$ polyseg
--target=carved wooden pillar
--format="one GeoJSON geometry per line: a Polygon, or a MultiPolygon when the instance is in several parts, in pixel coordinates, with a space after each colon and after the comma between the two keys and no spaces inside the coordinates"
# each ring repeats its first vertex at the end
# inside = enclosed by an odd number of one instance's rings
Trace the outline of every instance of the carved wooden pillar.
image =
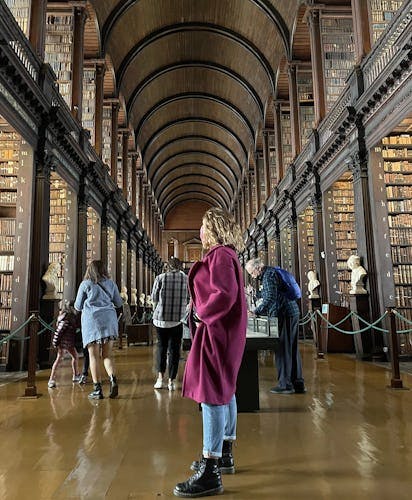
{"type": "Polygon", "coordinates": [[[122,250],[121,227],[121,222],[119,219],[116,234],[116,261],[115,265],[116,273],[116,283],[118,287],[119,291],[121,291],[122,285],[122,250]]]}
{"type": "Polygon", "coordinates": [[[310,38],[312,71],[314,98],[315,118],[315,128],[319,125],[320,121],[325,117],[326,111],[325,89],[324,78],[324,72],[322,56],[322,48],[320,28],[320,11],[316,9],[310,9],[308,17],[310,38]]]}
{"type": "Polygon", "coordinates": [[[268,232],[264,231],[264,235],[263,254],[263,262],[265,266],[267,266],[269,265],[268,248],[268,244],[267,233],[268,232]]]}
{"type": "Polygon", "coordinates": [[[328,302],[328,296],[327,277],[325,255],[324,226],[324,222],[322,204],[322,194],[320,188],[320,180],[317,171],[314,171],[315,183],[315,192],[311,199],[311,203],[313,210],[314,247],[314,259],[316,270],[318,274],[318,278],[321,285],[320,292],[322,303],[328,302]]]}
{"type": "Polygon", "coordinates": [[[274,221],[275,227],[275,238],[274,236],[275,244],[275,254],[276,264],[274,265],[280,266],[281,264],[281,244],[280,231],[279,222],[277,217],[276,216],[274,221]]]}
{"type": "Polygon", "coordinates": [[[248,180],[248,189],[249,209],[249,225],[250,225],[253,219],[253,196],[252,183],[253,171],[249,169],[248,180]]]}
{"type": "Polygon", "coordinates": [[[246,179],[243,183],[242,195],[242,213],[244,224],[244,226],[245,230],[248,226],[247,213],[247,195],[248,193],[247,188],[247,184],[246,179]]]}
{"type": "Polygon", "coordinates": [[[291,137],[292,147],[292,159],[299,155],[301,142],[300,139],[299,112],[298,92],[297,85],[297,67],[295,63],[289,63],[288,66],[289,98],[290,106],[291,137]]]}
{"type": "Polygon", "coordinates": [[[137,207],[137,154],[133,153],[131,157],[131,182],[132,202],[131,206],[132,208],[132,213],[138,218],[137,207]]]}
{"type": "Polygon", "coordinates": [[[96,84],[95,107],[95,150],[100,159],[102,156],[103,139],[102,134],[103,130],[102,126],[103,120],[103,112],[104,90],[105,61],[101,61],[96,64],[96,84]]]}
{"type": "Polygon", "coordinates": [[[41,60],[44,60],[45,50],[46,17],[47,11],[47,0],[32,0],[31,3],[30,16],[30,20],[29,39],[34,50],[41,60]]]}
{"type": "Polygon", "coordinates": [[[269,140],[269,131],[264,129],[263,134],[263,152],[264,176],[265,186],[266,192],[265,190],[266,199],[270,197],[271,192],[270,175],[270,163],[269,140]]]}
{"type": "Polygon", "coordinates": [[[119,104],[116,102],[112,104],[112,119],[111,142],[111,176],[117,186],[117,168],[118,146],[118,120],[119,104]]]}
{"type": "Polygon", "coordinates": [[[85,24],[87,15],[85,6],[75,6],[73,19],[74,24],[73,29],[73,49],[72,82],[72,114],[81,124],[82,116],[83,81],[84,46],[84,36],[85,24]]]}
{"type": "Polygon", "coordinates": [[[275,139],[275,143],[277,174],[277,185],[283,177],[283,157],[282,142],[281,119],[281,103],[274,103],[274,119],[275,139]]]}
{"type": "Polygon", "coordinates": [[[100,240],[101,250],[100,255],[101,253],[101,259],[104,263],[107,268],[108,262],[108,241],[109,229],[107,217],[107,200],[103,204],[101,220],[101,233],[100,240]]]}
{"type": "Polygon", "coordinates": [[[371,50],[371,36],[369,15],[368,0],[351,0],[354,31],[355,41],[355,61],[358,65],[362,60],[371,50]]]}
{"type": "Polygon", "coordinates": [[[129,131],[123,131],[122,134],[122,185],[123,195],[127,201],[128,200],[128,196],[129,174],[129,160],[128,149],[129,131]]]}
{"type": "Polygon", "coordinates": [[[261,205],[261,198],[260,194],[261,192],[260,179],[260,162],[261,160],[258,152],[255,152],[255,185],[256,207],[256,214],[260,211],[261,205]]]}
{"type": "Polygon", "coordinates": [[[87,252],[87,224],[88,194],[88,189],[87,180],[85,179],[85,175],[82,175],[79,185],[79,190],[77,198],[78,202],[77,207],[77,215],[78,219],[77,228],[77,253],[76,276],[76,290],[83,279],[86,270],[87,252]]]}

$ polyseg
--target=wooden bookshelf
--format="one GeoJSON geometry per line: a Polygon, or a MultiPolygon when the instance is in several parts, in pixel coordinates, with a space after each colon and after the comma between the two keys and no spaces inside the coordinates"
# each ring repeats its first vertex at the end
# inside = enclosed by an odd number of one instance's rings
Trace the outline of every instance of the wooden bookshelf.
{"type": "Polygon", "coordinates": [[[325,238],[327,251],[326,255],[328,271],[329,287],[329,297],[331,303],[345,307],[349,307],[349,292],[350,288],[351,274],[347,266],[347,259],[353,254],[357,254],[357,245],[355,223],[353,180],[351,174],[346,174],[329,189],[325,192],[325,238]]]}
{"type": "Polygon", "coordinates": [[[281,109],[280,123],[281,125],[282,149],[283,157],[283,170],[285,173],[287,168],[293,160],[292,155],[291,132],[290,109],[282,104],[281,109]]]}
{"type": "Polygon", "coordinates": [[[341,17],[322,12],[320,23],[325,84],[326,102],[326,109],[329,111],[341,93],[345,85],[346,80],[354,64],[355,58],[355,51],[353,27],[353,23],[351,15],[341,17]]]}
{"type": "Polygon", "coordinates": [[[27,37],[29,36],[30,16],[31,4],[31,0],[5,0],[6,4],[15,18],[20,27],[23,32],[27,37]]]}
{"type": "Polygon", "coordinates": [[[64,285],[64,274],[65,262],[67,255],[66,251],[67,229],[68,218],[67,215],[67,201],[68,195],[66,183],[53,172],[51,179],[50,196],[49,238],[49,262],[58,262],[60,266],[58,293],[63,297],[64,285]]]}
{"type": "MultiPolygon", "coordinates": [[[[123,287],[127,287],[127,255],[128,251],[127,247],[127,243],[124,239],[121,242],[121,286],[123,287]]],[[[129,297],[130,299],[130,290],[128,290],[129,297]]]]}
{"type": "Polygon", "coordinates": [[[404,2],[404,0],[369,0],[369,5],[371,25],[372,39],[373,43],[375,43],[386,29],[388,25],[397,11],[402,5],[404,2]]]}
{"type": "Polygon", "coordinates": [[[111,227],[109,227],[107,232],[108,254],[107,269],[109,274],[113,281],[116,281],[116,234],[115,230],[111,227]]]}
{"type": "Polygon", "coordinates": [[[116,165],[117,171],[116,173],[117,185],[122,191],[123,188],[123,167],[122,156],[123,148],[122,139],[122,135],[120,132],[117,137],[117,161],[116,165]]]}
{"type": "Polygon", "coordinates": [[[102,131],[103,142],[102,151],[102,160],[107,166],[109,173],[111,173],[111,147],[112,125],[112,105],[105,105],[103,108],[102,131]]]}
{"type": "MultiPolygon", "coordinates": [[[[382,143],[382,154],[387,203],[387,216],[389,231],[395,293],[395,306],[403,316],[412,322],[412,134],[399,134],[383,138],[382,143]]],[[[412,335],[400,335],[400,353],[405,354],[412,354],[412,335]]],[[[405,330],[411,327],[406,323],[397,319],[397,330],[405,330]]]]}
{"type": "Polygon", "coordinates": [[[50,9],[47,11],[46,22],[45,57],[45,62],[50,64],[56,75],[60,93],[63,97],[70,109],[71,108],[72,98],[72,80],[73,58],[73,15],[71,6],[63,10],[54,10],[50,9]]]}
{"type": "Polygon", "coordinates": [[[101,223],[100,218],[96,211],[92,207],[88,207],[87,212],[87,254],[86,261],[88,265],[92,260],[99,260],[101,252],[100,250],[101,244],[100,246],[101,223]]]}
{"type": "Polygon", "coordinates": [[[268,257],[269,265],[272,266],[276,266],[278,265],[277,258],[276,239],[271,239],[268,243],[268,257]]]}
{"type": "Polygon", "coordinates": [[[300,281],[303,294],[302,292],[303,297],[308,295],[307,286],[308,279],[307,276],[308,272],[312,270],[316,272],[316,268],[314,258],[314,219],[312,207],[307,207],[298,217],[298,229],[299,251],[300,273],[300,281]]]}
{"type": "Polygon", "coordinates": [[[83,89],[82,112],[82,126],[90,132],[90,142],[94,147],[95,141],[95,120],[96,98],[96,70],[95,66],[85,66],[83,74],[83,89]]]}
{"type": "Polygon", "coordinates": [[[314,115],[314,107],[313,90],[312,73],[309,71],[298,71],[297,78],[297,83],[299,107],[299,116],[300,128],[301,146],[304,147],[308,140],[313,129],[315,116],[314,115]]]}
{"type": "Polygon", "coordinates": [[[291,228],[287,226],[280,230],[281,259],[281,267],[287,270],[293,274],[293,264],[292,260],[293,252],[292,254],[291,233],[291,228]]]}

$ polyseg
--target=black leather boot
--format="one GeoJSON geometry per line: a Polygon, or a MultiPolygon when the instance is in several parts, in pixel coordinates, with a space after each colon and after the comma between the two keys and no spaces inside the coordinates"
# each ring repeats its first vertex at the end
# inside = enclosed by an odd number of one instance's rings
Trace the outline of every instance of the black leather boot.
{"type": "Polygon", "coordinates": [[[191,498],[216,495],[223,493],[223,488],[220,471],[218,467],[217,459],[208,458],[204,458],[200,461],[199,470],[185,482],[177,484],[173,492],[175,496],[182,497],[191,498]]]}
{"type": "MultiPolygon", "coordinates": [[[[222,457],[218,459],[218,466],[222,474],[234,474],[235,470],[234,461],[232,451],[232,441],[228,441],[224,440],[222,448],[222,457]]],[[[192,462],[191,466],[191,470],[198,471],[201,463],[204,461],[204,457],[202,456],[201,460],[192,462]]]]}
{"type": "Polygon", "coordinates": [[[116,398],[118,394],[118,388],[117,379],[115,375],[111,375],[113,376],[110,376],[110,387],[109,398],[116,398]]]}
{"type": "Polygon", "coordinates": [[[104,398],[102,390],[101,383],[97,382],[99,383],[94,383],[94,390],[88,396],[89,399],[102,399],[104,398]]]}

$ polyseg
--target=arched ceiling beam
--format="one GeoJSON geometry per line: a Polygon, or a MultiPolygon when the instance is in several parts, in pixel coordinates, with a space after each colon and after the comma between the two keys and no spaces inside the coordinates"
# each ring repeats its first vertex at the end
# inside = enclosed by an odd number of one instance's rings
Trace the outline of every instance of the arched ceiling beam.
{"type": "Polygon", "coordinates": [[[182,187],[187,188],[185,187],[192,185],[199,185],[206,186],[211,189],[218,193],[226,200],[230,203],[233,198],[229,192],[222,186],[216,183],[216,180],[209,176],[205,175],[198,175],[190,174],[191,179],[187,179],[187,182],[182,183],[180,178],[174,179],[169,182],[167,187],[161,193],[157,201],[159,206],[162,206],[164,200],[168,198],[168,196],[175,193],[178,188],[182,187]],[[214,186],[209,184],[208,185],[208,180],[212,180],[214,186]]]}
{"type": "Polygon", "coordinates": [[[196,68],[206,69],[220,73],[232,79],[238,84],[249,94],[256,105],[260,113],[260,119],[263,120],[264,112],[264,104],[252,85],[239,74],[227,67],[210,61],[187,61],[185,62],[173,63],[157,69],[140,82],[133,91],[128,100],[126,108],[128,117],[133,108],[139,95],[144,89],[158,78],[171,72],[183,69],[196,68]]]}
{"type": "Polygon", "coordinates": [[[117,72],[117,76],[120,87],[122,81],[128,67],[139,54],[151,44],[163,38],[177,33],[192,32],[203,32],[212,33],[224,37],[233,41],[252,54],[263,68],[269,79],[273,94],[275,87],[275,74],[269,62],[262,52],[249,40],[238,33],[223,26],[217,25],[210,23],[193,22],[191,23],[181,23],[163,27],[158,30],[151,33],[137,43],[128,53],[122,61],[117,72]]]}
{"type": "MultiPolygon", "coordinates": [[[[180,169],[185,168],[181,165],[179,165],[168,171],[168,176],[163,176],[155,187],[152,182],[152,188],[157,200],[159,195],[158,193],[159,191],[163,192],[170,184],[176,180],[180,180],[191,176],[199,176],[203,177],[208,178],[214,182],[222,185],[225,184],[226,188],[225,189],[226,193],[233,198],[235,194],[236,188],[226,179],[222,173],[215,168],[208,165],[203,165],[209,169],[213,169],[222,181],[223,182],[219,183],[217,179],[211,175],[199,172],[194,172],[182,174],[175,178],[169,180],[169,174],[174,171],[180,169]]],[[[188,165],[198,166],[198,164],[190,164],[188,165]]]]}
{"type": "Polygon", "coordinates": [[[205,201],[209,203],[213,206],[218,206],[219,204],[216,199],[209,195],[205,193],[194,192],[192,191],[189,198],[187,193],[182,194],[178,196],[173,200],[168,203],[164,210],[163,219],[166,221],[167,214],[176,206],[183,203],[187,201],[205,201]]]}
{"type": "Polygon", "coordinates": [[[178,94],[171,96],[169,96],[155,104],[151,109],[146,112],[136,125],[135,130],[135,134],[143,128],[143,124],[149,119],[158,111],[169,104],[187,99],[201,99],[208,100],[223,106],[231,111],[249,130],[252,137],[254,136],[254,130],[250,122],[243,112],[232,103],[218,96],[200,92],[185,92],[187,93],[178,94]]]}
{"type": "Polygon", "coordinates": [[[163,211],[163,205],[165,206],[176,197],[181,194],[186,194],[191,199],[191,195],[196,192],[210,195],[214,197],[224,208],[229,209],[229,204],[227,200],[217,191],[213,188],[207,185],[200,183],[195,183],[193,184],[187,184],[178,188],[173,192],[169,193],[165,199],[163,200],[162,204],[159,204],[161,211],[163,211]],[[203,191],[199,188],[203,188],[207,191],[203,191]],[[183,189],[183,193],[179,191],[183,189]],[[194,189],[187,189],[191,187],[194,189]]]}
{"type": "Polygon", "coordinates": [[[148,171],[151,167],[151,165],[157,161],[157,160],[167,147],[179,142],[190,140],[200,141],[204,142],[208,142],[223,149],[225,153],[229,156],[238,167],[239,171],[239,176],[242,171],[242,166],[238,160],[233,154],[224,144],[219,141],[203,136],[184,136],[179,138],[174,139],[163,145],[158,149],[156,154],[151,158],[149,162],[145,161],[146,167],[148,171]]]}
{"type": "MultiPolygon", "coordinates": [[[[290,56],[290,35],[289,30],[283,18],[273,5],[271,4],[269,0],[248,0],[265,13],[278,29],[288,57],[290,56]]],[[[102,28],[102,50],[104,54],[106,52],[107,44],[111,34],[111,32],[116,24],[127,11],[131,7],[138,3],[140,0],[121,0],[110,13],[105,22],[102,28]]]]}
{"type": "MultiPolygon", "coordinates": [[[[141,150],[143,159],[147,150],[147,149],[153,142],[158,140],[163,133],[176,125],[184,124],[197,123],[203,123],[217,127],[219,129],[223,130],[231,136],[235,140],[238,142],[244,153],[246,158],[248,157],[248,153],[245,146],[237,134],[223,123],[218,121],[207,118],[201,117],[189,117],[187,118],[174,120],[167,123],[159,129],[150,137],[141,150]]],[[[251,135],[251,143],[255,142],[254,141],[254,134],[251,135]]]]}

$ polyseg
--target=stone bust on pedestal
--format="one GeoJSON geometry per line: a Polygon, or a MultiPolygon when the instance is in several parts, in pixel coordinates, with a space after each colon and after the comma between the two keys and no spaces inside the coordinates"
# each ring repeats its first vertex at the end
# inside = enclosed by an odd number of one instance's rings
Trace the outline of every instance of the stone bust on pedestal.
{"type": "Polygon", "coordinates": [[[308,281],[309,279],[308,284],[309,298],[312,299],[316,299],[320,298],[319,293],[320,282],[318,280],[316,276],[316,272],[312,270],[307,273],[308,281]]]}
{"type": "Polygon", "coordinates": [[[132,306],[136,306],[137,304],[137,290],[136,288],[132,288],[131,290],[131,294],[130,305],[132,306]]]}
{"type": "Polygon", "coordinates": [[[129,303],[128,302],[128,298],[127,287],[123,286],[122,288],[121,286],[121,291],[120,296],[125,304],[129,303]]]}
{"type": "Polygon", "coordinates": [[[351,255],[347,261],[347,265],[351,272],[351,285],[350,289],[349,294],[353,295],[362,294],[366,294],[368,293],[364,286],[364,280],[367,275],[367,271],[361,266],[360,261],[360,257],[356,255],[351,255]]]}
{"type": "Polygon", "coordinates": [[[61,293],[58,292],[59,285],[58,280],[59,282],[60,264],[57,262],[50,263],[46,272],[42,277],[42,279],[46,286],[45,292],[42,298],[46,300],[61,300],[61,293]]]}

